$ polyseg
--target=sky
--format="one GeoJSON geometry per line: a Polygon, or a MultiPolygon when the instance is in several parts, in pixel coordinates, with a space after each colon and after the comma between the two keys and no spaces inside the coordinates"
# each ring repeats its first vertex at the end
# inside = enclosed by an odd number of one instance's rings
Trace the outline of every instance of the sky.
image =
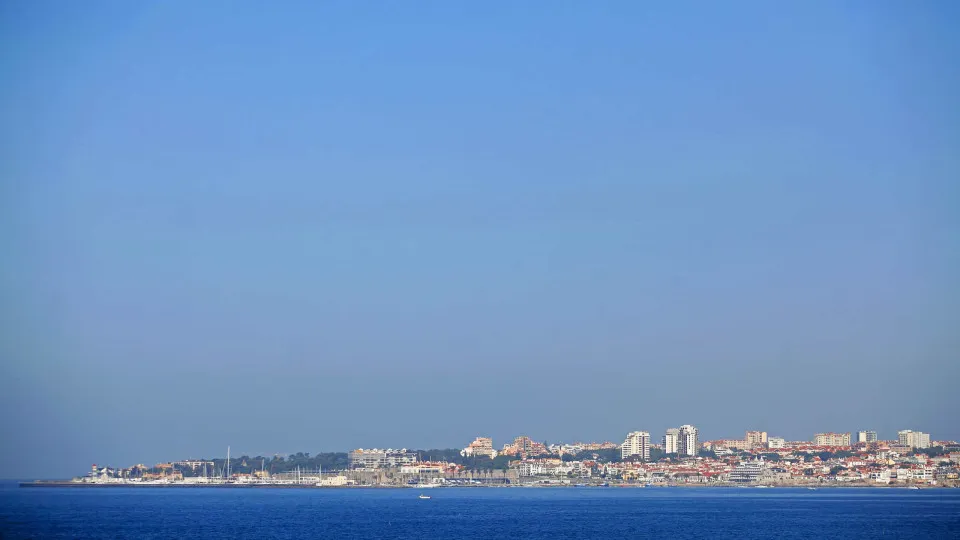
{"type": "Polygon", "coordinates": [[[17,0],[0,4],[0,357],[0,478],[70,477],[96,463],[119,466],[204,456],[334,451],[363,447],[462,447],[478,436],[492,436],[497,447],[521,433],[542,441],[622,440],[626,432],[695,424],[704,439],[741,437],[748,428],[799,441],[817,432],[874,429],[890,440],[900,428],[929,431],[934,439],[960,439],[960,331],[960,64],[959,5],[947,1],[667,2],[66,2],[17,0]]]}

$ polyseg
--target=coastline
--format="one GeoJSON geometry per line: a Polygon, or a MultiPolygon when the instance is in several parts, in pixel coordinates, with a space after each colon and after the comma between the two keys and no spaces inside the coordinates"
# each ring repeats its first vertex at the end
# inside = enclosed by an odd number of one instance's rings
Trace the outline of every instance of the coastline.
{"type": "MultiPolygon", "coordinates": [[[[906,485],[848,484],[825,485],[775,485],[753,484],[749,485],[737,484],[675,484],[653,485],[634,484],[588,485],[554,484],[534,484],[435,486],[429,489],[462,488],[472,489],[479,488],[518,488],[563,489],[577,488],[614,489],[706,488],[753,489],[759,488],[778,489],[846,489],[857,488],[910,490],[915,487],[921,490],[940,489],[957,489],[957,486],[937,485],[914,486],[906,485]]],[[[17,486],[21,488],[206,488],[229,489],[376,489],[422,489],[415,485],[364,485],[320,486],[308,484],[238,483],[213,483],[207,484],[185,483],[104,483],[57,481],[20,481],[17,486]]]]}

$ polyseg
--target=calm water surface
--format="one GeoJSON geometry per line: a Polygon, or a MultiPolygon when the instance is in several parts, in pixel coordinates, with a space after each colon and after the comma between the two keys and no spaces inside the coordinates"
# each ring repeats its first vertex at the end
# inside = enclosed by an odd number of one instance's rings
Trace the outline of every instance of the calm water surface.
{"type": "Polygon", "coordinates": [[[761,538],[960,538],[960,490],[925,490],[836,488],[813,491],[802,489],[672,488],[442,489],[427,490],[431,500],[420,500],[415,490],[374,490],[109,488],[105,489],[21,488],[6,483],[0,490],[0,538],[375,538],[398,539],[445,538],[467,539],[522,538],[761,538]]]}

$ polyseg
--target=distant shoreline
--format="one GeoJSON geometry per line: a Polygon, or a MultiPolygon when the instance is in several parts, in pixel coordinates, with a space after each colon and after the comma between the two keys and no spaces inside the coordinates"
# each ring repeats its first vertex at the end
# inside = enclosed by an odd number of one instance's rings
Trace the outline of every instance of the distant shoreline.
{"type": "MultiPolygon", "coordinates": [[[[316,489],[371,488],[377,489],[388,488],[394,488],[395,486],[320,486],[305,484],[266,484],[244,483],[218,484],[182,484],[178,483],[160,484],[134,483],[94,483],[59,481],[36,481],[32,482],[19,482],[19,488],[58,488],[62,487],[77,488],[284,488],[316,489]]],[[[396,488],[406,489],[405,487],[397,486],[396,488]]]]}
{"type": "MultiPolygon", "coordinates": [[[[129,483],[93,483],[62,481],[20,481],[19,488],[169,488],[264,489],[274,488],[279,489],[325,489],[420,489],[416,486],[357,485],[343,486],[320,486],[305,484],[262,484],[252,483],[196,484],[175,483],[163,484],[129,483]]],[[[840,484],[826,485],[751,485],[717,484],[710,485],[696,484],[657,485],[646,486],[639,484],[612,484],[608,486],[592,485],[581,486],[557,484],[500,484],[491,485],[438,486],[430,489],[467,488],[535,488],[544,489],[577,488],[630,489],[685,488],[709,488],[752,489],[761,488],[776,489],[837,489],[854,488],[887,489],[908,489],[914,486],[900,485],[840,484]]],[[[950,486],[938,485],[918,486],[922,490],[933,489],[958,489],[950,486]]]]}

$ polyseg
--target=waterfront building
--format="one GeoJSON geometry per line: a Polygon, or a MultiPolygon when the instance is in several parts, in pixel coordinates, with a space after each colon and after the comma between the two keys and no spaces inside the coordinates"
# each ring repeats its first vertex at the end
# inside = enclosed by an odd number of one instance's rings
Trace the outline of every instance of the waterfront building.
{"type": "Polygon", "coordinates": [[[396,450],[392,449],[358,449],[348,453],[348,460],[349,468],[353,469],[358,468],[370,469],[389,468],[395,468],[410,464],[417,462],[417,457],[415,453],[409,452],[405,449],[396,450]]]}
{"type": "Polygon", "coordinates": [[[859,431],[857,437],[857,443],[872,443],[877,442],[877,435],[876,431],[859,431]]]}
{"type": "Polygon", "coordinates": [[[189,469],[194,472],[201,470],[206,466],[210,472],[214,470],[214,461],[198,460],[184,460],[171,463],[182,470],[189,469]]]}
{"type": "Polygon", "coordinates": [[[435,476],[442,475],[447,469],[452,468],[450,463],[442,462],[418,462],[411,464],[407,464],[400,467],[401,474],[410,474],[435,476]]]}
{"type": "Polygon", "coordinates": [[[766,447],[768,442],[767,432],[763,431],[747,431],[745,435],[745,442],[748,449],[759,447],[766,447]]]}
{"type": "Polygon", "coordinates": [[[628,434],[626,439],[621,446],[621,458],[624,459],[634,456],[638,456],[645,461],[649,461],[650,457],[650,436],[648,432],[642,431],[636,431],[628,434]]]}
{"type": "Polygon", "coordinates": [[[271,478],[272,483],[292,484],[313,485],[318,485],[322,480],[322,476],[321,471],[317,470],[308,471],[306,470],[293,470],[274,474],[271,478]]]}
{"type": "Polygon", "coordinates": [[[891,481],[891,471],[885,468],[878,470],[872,471],[868,474],[871,481],[882,484],[889,484],[891,481]]]}
{"type": "Polygon", "coordinates": [[[930,437],[929,433],[917,432],[910,430],[903,430],[898,432],[899,445],[915,448],[930,448],[930,437]]]}
{"type": "Polygon", "coordinates": [[[492,439],[487,437],[477,437],[474,441],[461,451],[461,455],[466,457],[486,455],[492,459],[497,456],[497,452],[493,447],[492,439]]]}
{"type": "Polygon", "coordinates": [[[559,474],[562,471],[572,470],[572,466],[565,468],[561,459],[548,458],[546,459],[524,460],[511,465],[517,472],[518,476],[525,477],[559,474]]]}
{"type": "Polygon", "coordinates": [[[679,429],[675,428],[666,429],[666,433],[663,439],[663,449],[665,454],[675,454],[679,453],[679,429]]]}
{"type": "Polygon", "coordinates": [[[843,447],[850,446],[851,439],[851,435],[849,432],[845,433],[838,433],[828,432],[826,433],[819,433],[815,435],[814,442],[816,446],[836,446],[843,447]]]}
{"type": "Polygon", "coordinates": [[[330,477],[324,478],[316,485],[322,486],[329,487],[340,487],[348,485],[353,483],[353,481],[349,480],[346,476],[342,475],[338,475],[330,477]]]}
{"type": "Polygon", "coordinates": [[[698,453],[699,447],[698,429],[691,425],[684,425],[679,428],[678,451],[679,455],[695,457],[698,453]]]}
{"type": "Polygon", "coordinates": [[[740,463],[732,470],[729,476],[729,481],[736,483],[751,483],[759,481],[763,475],[765,468],[763,460],[753,460],[740,463]]]}

